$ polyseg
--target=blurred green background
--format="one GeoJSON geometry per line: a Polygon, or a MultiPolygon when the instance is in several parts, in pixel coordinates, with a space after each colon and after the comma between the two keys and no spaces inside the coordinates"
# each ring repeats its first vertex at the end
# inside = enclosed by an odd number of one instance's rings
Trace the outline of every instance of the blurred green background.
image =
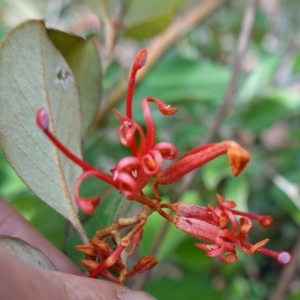
{"type": "MultiPolygon", "coordinates": [[[[220,126],[214,141],[234,139],[251,153],[252,160],[246,170],[238,178],[232,178],[225,156],[219,158],[198,170],[192,182],[178,200],[191,202],[203,205],[216,203],[215,194],[220,193],[225,197],[236,201],[239,209],[273,216],[274,224],[268,228],[261,228],[255,224],[248,239],[254,242],[270,237],[268,248],[293,252],[295,256],[294,264],[283,267],[273,259],[259,254],[248,256],[240,251],[238,263],[227,265],[208,257],[193,245],[195,241],[172,227],[166,227],[158,215],[152,215],[146,226],[143,240],[140,246],[140,254],[150,254],[158,238],[159,247],[155,247],[156,256],[160,263],[146,277],[142,275],[128,282],[128,286],[141,288],[159,299],[252,299],[291,300],[300,298],[299,278],[299,261],[300,251],[294,251],[300,242],[299,228],[300,222],[300,23],[300,6],[298,0],[262,0],[258,2],[253,29],[245,55],[242,60],[232,107],[220,126]]],[[[112,112],[106,110],[112,94],[127,79],[127,72],[137,51],[142,47],[146,47],[175,22],[180,22],[196,6],[206,1],[173,0],[168,2],[137,0],[111,1],[90,0],[82,1],[29,1],[2,1],[0,3],[0,34],[1,40],[10,28],[28,18],[46,18],[48,26],[75,32],[94,32],[103,61],[104,71],[102,109],[105,113],[94,128],[82,140],[84,158],[95,166],[108,170],[122,157],[129,154],[128,150],[120,145],[117,137],[118,121],[112,112]],[[114,46],[109,53],[104,53],[103,40],[106,16],[123,16],[119,22],[125,26],[120,29],[114,46]]],[[[176,144],[181,154],[199,145],[208,133],[222,103],[232,72],[232,64],[247,1],[225,1],[210,12],[207,17],[182,36],[178,36],[137,86],[135,94],[134,117],[137,122],[145,124],[139,101],[146,96],[157,97],[179,108],[178,113],[171,117],[162,116],[153,108],[158,141],[168,141],[176,144]]],[[[59,248],[77,262],[82,257],[73,250],[73,245],[80,242],[66,221],[30,192],[14,172],[1,153],[0,158],[0,194],[22,213],[42,233],[59,248]]],[[[106,189],[105,185],[95,180],[88,180],[83,187],[85,194],[103,193],[103,202],[93,217],[81,216],[90,237],[102,223],[100,214],[115,214],[121,195],[106,189]]],[[[165,201],[174,201],[176,184],[160,189],[165,201]]],[[[124,112],[124,97],[122,93],[114,107],[124,112]]],[[[130,206],[130,212],[139,210],[138,204],[130,206]]]]}

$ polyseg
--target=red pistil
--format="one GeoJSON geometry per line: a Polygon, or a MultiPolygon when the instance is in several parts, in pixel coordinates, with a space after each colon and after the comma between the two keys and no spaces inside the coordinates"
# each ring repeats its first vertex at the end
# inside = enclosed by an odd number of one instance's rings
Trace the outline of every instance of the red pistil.
{"type": "MultiPolygon", "coordinates": [[[[147,57],[147,54],[146,49],[141,49],[138,53],[135,58],[135,59],[131,72],[128,86],[126,102],[126,116],[130,119],[132,119],[132,104],[134,91],[136,78],[136,75],[139,69],[140,69],[145,65],[147,57]]],[[[137,146],[135,141],[134,141],[131,147],[133,153],[135,154],[137,151],[137,146]]]]}
{"type": "Polygon", "coordinates": [[[142,167],[145,174],[152,176],[156,175],[161,169],[162,167],[162,157],[159,151],[155,150],[151,150],[150,152],[143,156],[143,157],[141,161],[142,163],[142,167]]]}
{"type": "Polygon", "coordinates": [[[115,185],[111,177],[108,175],[97,169],[91,165],[81,159],[65,147],[49,130],[49,117],[47,111],[43,108],[42,108],[37,111],[36,118],[37,125],[42,129],[47,136],[54,144],[57,148],[61,151],[71,160],[76,164],[82,168],[87,171],[93,171],[97,172],[97,177],[106,182],[110,184],[115,185]]]}
{"type": "Polygon", "coordinates": [[[129,81],[127,94],[126,103],[126,114],[128,118],[132,119],[132,103],[135,85],[137,71],[142,68],[145,64],[147,59],[147,53],[146,49],[141,49],[137,54],[134,61],[133,67],[132,67],[129,81]]]}
{"type": "Polygon", "coordinates": [[[162,143],[158,143],[152,148],[159,151],[164,159],[171,160],[176,159],[176,158],[178,154],[178,150],[176,146],[170,143],[164,142],[160,142],[162,143]]]}
{"type": "MultiPolygon", "coordinates": [[[[279,264],[285,265],[289,263],[291,259],[291,254],[287,252],[283,251],[279,252],[277,252],[264,248],[259,248],[255,250],[257,251],[268,256],[270,256],[276,259],[279,264]]],[[[246,247],[250,247],[252,246],[250,243],[246,242],[244,242],[244,244],[246,247]]]]}
{"type": "Polygon", "coordinates": [[[147,135],[146,145],[147,145],[146,151],[147,151],[153,147],[155,142],[155,127],[151,112],[149,106],[149,102],[154,102],[157,106],[161,113],[165,115],[171,115],[177,112],[178,109],[167,104],[160,100],[155,98],[147,97],[142,100],[142,108],[145,120],[146,121],[147,135]]]}
{"type": "Polygon", "coordinates": [[[260,216],[252,213],[239,211],[237,210],[231,210],[233,214],[241,216],[245,216],[252,219],[257,220],[260,224],[261,226],[266,227],[270,226],[273,222],[273,218],[272,217],[268,215],[264,216],[260,216]]]}
{"type": "Polygon", "coordinates": [[[91,198],[91,197],[86,198],[82,198],[79,196],[79,192],[80,186],[83,180],[89,176],[93,176],[97,177],[98,173],[93,170],[89,171],[87,171],[82,174],[78,178],[76,181],[74,189],[75,199],[78,206],[81,210],[88,214],[92,214],[95,210],[100,201],[100,197],[95,197],[91,198]]]}
{"type": "MultiPolygon", "coordinates": [[[[121,142],[124,146],[131,147],[132,154],[137,157],[138,152],[137,144],[134,136],[136,131],[137,130],[140,136],[140,148],[145,147],[146,143],[146,138],[142,128],[139,124],[134,121],[126,116],[122,115],[118,110],[113,110],[113,111],[119,119],[121,123],[121,125],[119,129],[119,138],[121,142]]],[[[142,151],[140,150],[139,150],[140,153],[142,151]]]]}

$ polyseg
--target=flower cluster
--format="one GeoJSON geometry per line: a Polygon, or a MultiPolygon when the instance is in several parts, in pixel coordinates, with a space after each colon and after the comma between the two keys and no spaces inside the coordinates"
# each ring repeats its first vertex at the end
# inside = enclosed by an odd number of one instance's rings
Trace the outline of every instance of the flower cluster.
{"type": "Polygon", "coordinates": [[[100,228],[88,245],[81,245],[76,248],[87,255],[87,259],[83,260],[83,264],[91,271],[90,277],[102,276],[116,282],[122,283],[127,278],[150,269],[158,263],[152,255],[141,257],[131,271],[127,271],[127,258],[134,254],[143,235],[143,228],[150,214],[156,211],[164,218],[172,223],[180,230],[207,243],[196,243],[197,247],[205,251],[208,257],[218,257],[222,262],[230,263],[237,260],[236,246],[248,254],[259,252],[274,257],[280,264],[287,264],[291,258],[290,254],[286,252],[275,252],[262,247],[267,243],[268,238],[253,245],[247,242],[246,238],[252,226],[251,220],[257,220],[263,226],[269,226],[273,219],[269,216],[260,216],[235,210],[235,202],[225,200],[222,196],[216,195],[220,205],[216,207],[208,206],[202,207],[191,204],[178,202],[173,204],[162,203],[158,190],[158,186],[171,184],[177,181],[185,175],[221,155],[226,154],[233,175],[237,176],[243,171],[250,159],[249,153],[234,141],[226,141],[200,146],[188,152],[163,170],[163,159],[172,160],[177,159],[178,151],[175,145],[165,142],[156,143],[155,127],[150,108],[150,103],[154,103],[160,112],[165,115],[171,115],[176,113],[177,109],[156,98],[148,97],[141,101],[142,110],[145,118],[146,130],[144,131],[141,125],[134,121],[132,111],[136,75],[146,62],[146,50],[141,50],[137,55],[131,71],[126,102],[126,115],[121,114],[117,109],[113,111],[121,123],[118,133],[119,141],[131,150],[131,156],[122,158],[108,174],[83,161],[64,146],[49,129],[49,119],[46,110],[42,108],[37,113],[36,119],[38,125],[55,145],[70,159],[84,170],[82,174],[77,180],[74,187],[74,194],[78,207],[86,213],[93,213],[100,200],[98,197],[92,198],[82,198],[79,194],[79,189],[83,180],[90,176],[96,177],[114,187],[129,200],[144,203],[144,208],[138,215],[128,218],[121,218],[115,223],[105,228],[100,228]],[[143,193],[143,188],[152,181],[152,199],[143,193]],[[128,226],[132,229],[122,238],[120,231],[128,226]],[[171,209],[176,216],[166,213],[165,209],[171,209]],[[235,216],[241,216],[238,221],[235,216]]]}
{"type": "Polygon", "coordinates": [[[255,214],[234,210],[237,204],[233,201],[226,201],[221,195],[217,194],[217,198],[220,206],[214,207],[210,205],[203,207],[187,203],[161,204],[161,207],[169,208],[178,216],[173,222],[177,228],[199,239],[209,242],[209,244],[196,243],[195,245],[206,252],[207,256],[212,257],[218,257],[222,262],[231,263],[237,261],[236,247],[238,247],[248,254],[252,254],[257,251],[275,258],[280,264],[287,264],[290,260],[290,254],[286,252],[275,252],[262,247],[270,240],[265,239],[253,245],[245,241],[252,226],[252,219],[258,221],[262,227],[266,227],[272,224],[273,220],[271,216],[260,216],[255,214]],[[241,216],[239,223],[235,216],[241,216]],[[225,257],[223,253],[227,253],[225,257]]]}

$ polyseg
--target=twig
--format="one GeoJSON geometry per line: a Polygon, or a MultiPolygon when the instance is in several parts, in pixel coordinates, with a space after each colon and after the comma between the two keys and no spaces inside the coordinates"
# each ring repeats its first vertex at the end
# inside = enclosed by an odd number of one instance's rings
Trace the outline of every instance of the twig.
{"type": "Polygon", "coordinates": [[[117,40],[118,34],[119,36],[121,26],[117,21],[122,19],[125,12],[126,3],[121,1],[119,3],[120,7],[119,8],[118,13],[115,19],[112,19],[112,16],[110,14],[107,0],[101,0],[101,9],[102,13],[101,15],[104,26],[104,50],[100,51],[102,60],[102,68],[104,72],[111,62],[113,58],[113,51],[117,40]]]}
{"type": "Polygon", "coordinates": [[[236,90],[237,86],[237,78],[240,71],[240,67],[242,59],[246,51],[248,44],[254,21],[255,17],[258,0],[248,0],[247,5],[245,9],[243,21],[242,26],[239,37],[236,51],[233,64],[233,68],[231,78],[222,104],[207,135],[203,141],[204,144],[208,143],[212,141],[216,135],[219,129],[221,124],[233,103],[236,90]]]}
{"type": "MultiPolygon", "coordinates": [[[[205,138],[201,142],[201,144],[211,143],[214,139],[218,132],[221,124],[233,103],[237,85],[236,83],[237,79],[240,69],[241,61],[244,55],[247,48],[248,43],[252,29],[255,17],[258,0],[248,0],[247,4],[245,8],[243,21],[237,44],[236,52],[234,57],[232,74],[230,79],[224,99],[222,104],[215,118],[213,123],[210,127],[209,131],[205,138]]],[[[195,175],[195,171],[186,175],[181,182],[181,183],[175,191],[176,198],[178,199],[183,192],[189,186],[195,175]]]]}
{"type": "Polygon", "coordinates": [[[278,284],[277,284],[273,293],[270,298],[270,300],[282,300],[286,298],[286,291],[293,277],[297,271],[300,258],[300,237],[299,235],[297,243],[292,252],[292,258],[290,262],[284,269],[281,275],[278,280],[278,284]]]}
{"type": "MultiPolygon", "coordinates": [[[[196,5],[194,7],[178,20],[173,23],[164,31],[159,35],[154,38],[149,44],[147,48],[148,54],[147,60],[147,64],[139,72],[137,77],[137,81],[141,80],[149,71],[172,44],[197,24],[202,21],[220,6],[225,0],[207,0],[196,5]]],[[[95,121],[95,125],[99,124],[108,112],[112,110],[116,105],[121,98],[125,95],[127,87],[122,79],[116,86],[111,93],[107,98],[105,106],[98,114],[95,121]]]]}
{"type": "Polygon", "coordinates": [[[106,34],[105,35],[106,40],[105,51],[106,56],[108,56],[112,51],[115,39],[116,34],[115,27],[111,19],[110,13],[109,12],[108,5],[106,0],[101,0],[101,5],[103,13],[102,14],[102,18],[105,25],[106,34]]]}

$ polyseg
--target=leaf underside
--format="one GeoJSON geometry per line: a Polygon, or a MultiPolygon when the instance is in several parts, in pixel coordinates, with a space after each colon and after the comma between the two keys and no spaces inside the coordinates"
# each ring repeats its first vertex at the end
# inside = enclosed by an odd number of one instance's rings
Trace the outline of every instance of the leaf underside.
{"type": "Polygon", "coordinates": [[[56,270],[52,264],[46,255],[40,250],[29,244],[23,240],[19,238],[11,237],[3,235],[0,235],[0,247],[8,251],[16,256],[23,261],[35,267],[42,269],[51,270],[56,270]]]}
{"type": "Polygon", "coordinates": [[[74,182],[81,172],[80,168],[68,160],[45,136],[37,126],[35,120],[36,113],[39,108],[43,107],[48,111],[50,120],[50,129],[68,148],[81,157],[80,139],[81,123],[80,115],[79,92],[75,78],[70,68],[62,56],[56,49],[49,38],[43,21],[31,20],[21,24],[10,31],[2,43],[0,50],[0,143],[6,157],[17,173],[33,192],[41,199],[69,220],[81,232],[81,227],[77,214],[77,208],[74,202],[73,193],[74,182]]]}
{"type": "Polygon", "coordinates": [[[55,46],[63,56],[72,70],[78,82],[80,93],[80,101],[82,121],[82,134],[86,133],[91,126],[99,109],[102,93],[102,74],[99,54],[95,46],[93,36],[90,36],[85,39],[84,38],[54,29],[47,29],[49,37],[55,46]]]}

